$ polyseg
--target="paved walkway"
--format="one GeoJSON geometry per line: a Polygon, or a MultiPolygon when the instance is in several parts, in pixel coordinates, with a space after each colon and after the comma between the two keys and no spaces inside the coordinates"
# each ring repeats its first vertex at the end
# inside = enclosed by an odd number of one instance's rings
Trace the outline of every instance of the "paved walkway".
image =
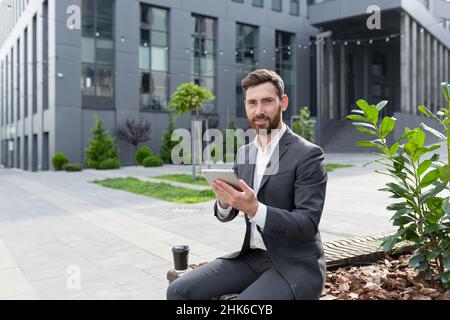
{"type": "MultiPolygon", "coordinates": [[[[245,226],[242,216],[229,224],[219,223],[212,215],[212,202],[185,205],[175,204],[125,192],[106,188],[87,182],[108,177],[127,176],[145,178],[166,173],[182,172],[190,173],[191,167],[167,166],[161,168],[128,167],[115,171],[102,171],[86,170],[80,173],[50,172],[30,173],[12,169],[0,169],[0,299],[164,299],[167,282],[165,278],[167,270],[172,267],[171,246],[178,244],[187,244],[191,247],[190,263],[202,262],[239,249],[243,239],[245,226]],[[81,288],[75,287],[76,279],[80,280],[81,288]]],[[[377,191],[389,178],[373,173],[374,167],[362,168],[363,164],[373,156],[365,154],[329,154],[327,162],[353,164],[354,168],[340,169],[330,173],[325,207],[320,228],[325,241],[362,235],[371,235],[393,230],[389,222],[389,215],[384,208],[389,201],[387,194],[377,191]]]]}

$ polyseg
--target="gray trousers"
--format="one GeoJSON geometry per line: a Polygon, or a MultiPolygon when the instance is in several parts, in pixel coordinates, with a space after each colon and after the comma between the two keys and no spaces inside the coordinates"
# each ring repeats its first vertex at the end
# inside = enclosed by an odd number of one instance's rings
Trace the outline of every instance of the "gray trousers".
{"type": "Polygon", "coordinates": [[[167,300],[209,300],[224,294],[239,293],[237,300],[293,300],[294,296],[292,290],[286,281],[274,267],[266,251],[257,249],[258,250],[251,250],[244,255],[232,260],[220,259],[216,259],[206,264],[187,273],[170,284],[167,291],[167,300]]]}

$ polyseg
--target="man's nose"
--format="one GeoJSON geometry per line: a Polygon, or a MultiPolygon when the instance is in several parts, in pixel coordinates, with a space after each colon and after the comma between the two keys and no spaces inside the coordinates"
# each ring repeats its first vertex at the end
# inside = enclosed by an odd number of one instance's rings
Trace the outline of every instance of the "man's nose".
{"type": "Polygon", "coordinates": [[[256,115],[264,114],[265,113],[261,102],[260,101],[257,105],[255,112],[255,116],[256,115]]]}

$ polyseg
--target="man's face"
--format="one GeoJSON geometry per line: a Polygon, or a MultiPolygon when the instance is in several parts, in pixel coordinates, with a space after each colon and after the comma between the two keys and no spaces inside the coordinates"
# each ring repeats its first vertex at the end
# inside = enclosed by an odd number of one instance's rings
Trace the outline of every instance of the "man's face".
{"type": "Polygon", "coordinates": [[[282,113],[288,108],[288,98],[285,94],[280,102],[275,86],[272,83],[268,82],[260,85],[248,88],[246,94],[245,106],[247,118],[250,126],[252,128],[259,134],[270,134],[273,129],[281,129],[282,121],[282,113]]]}

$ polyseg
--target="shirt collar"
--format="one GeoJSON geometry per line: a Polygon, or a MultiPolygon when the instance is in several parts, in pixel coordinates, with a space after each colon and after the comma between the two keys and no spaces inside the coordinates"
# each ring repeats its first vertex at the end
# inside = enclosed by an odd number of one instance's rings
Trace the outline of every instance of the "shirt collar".
{"type": "MultiPolygon", "coordinates": [[[[286,132],[287,128],[285,124],[283,123],[282,122],[282,127],[277,134],[266,147],[266,152],[271,151],[279,142],[284,133],[286,132]]],[[[259,135],[256,135],[255,140],[254,138],[254,143],[258,150],[258,152],[264,152],[261,147],[259,141],[259,135]]]]}

